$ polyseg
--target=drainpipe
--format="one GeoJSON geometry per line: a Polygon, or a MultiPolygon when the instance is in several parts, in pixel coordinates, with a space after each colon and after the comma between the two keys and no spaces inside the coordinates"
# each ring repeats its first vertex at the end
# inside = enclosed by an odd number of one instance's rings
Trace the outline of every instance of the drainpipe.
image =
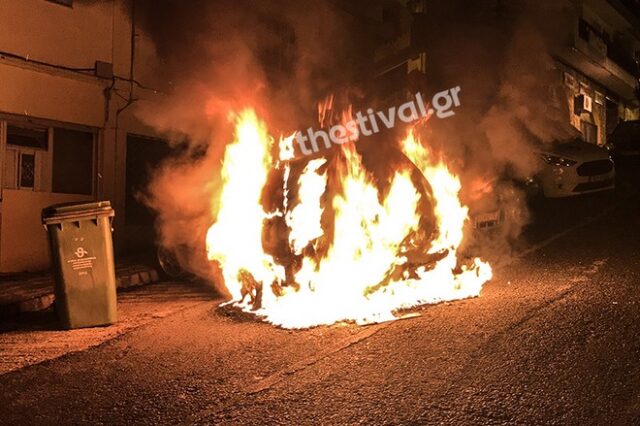
{"type": "MultiPolygon", "coordinates": [[[[136,44],[135,23],[135,18],[136,0],[131,0],[131,8],[130,12],[131,26],[130,51],[130,59],[129,82],[130,86],[129,97],[125,105],[120,108],[116,111],[115,117],[114,138],[115,136],[114,159],[114,195],[119,194],[118,185],[118,176],[119,157],[118,153],[119,149],[119,121],[121,113],[124,111],[137,101],[133,96],[135,76],[135,70],[134,66],[135,62],[135,48],[136,44]]],[[[120,245],[116,243],[116,247],[120,245]]]]}

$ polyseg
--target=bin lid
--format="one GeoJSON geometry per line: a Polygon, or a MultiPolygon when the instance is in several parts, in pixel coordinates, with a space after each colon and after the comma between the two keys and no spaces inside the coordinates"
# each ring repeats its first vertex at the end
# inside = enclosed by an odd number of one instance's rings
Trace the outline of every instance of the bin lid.
{"type": "Polygon", "coordinates": [[[111,207],[110,201],[97,201],[93,202],[75,202],[58,204],[47,207],[42,210],[42,218],[43,222],[49,222],[63,220],[72,220],[76,218],[82,218],[90,216],[100,216],[105,215],[110,216],[114,216],[114,211],[111,207]]]}

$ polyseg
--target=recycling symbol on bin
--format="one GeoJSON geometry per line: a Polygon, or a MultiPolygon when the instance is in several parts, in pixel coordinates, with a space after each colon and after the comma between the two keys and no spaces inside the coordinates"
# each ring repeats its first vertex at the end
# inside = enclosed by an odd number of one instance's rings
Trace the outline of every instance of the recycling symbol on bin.
{"type": "Polygon", "coordinates": [[[83,247],[79,247],[75,250],[75,254],[77,258],[82,258],[89,253],[86,251],[83,247]]]}

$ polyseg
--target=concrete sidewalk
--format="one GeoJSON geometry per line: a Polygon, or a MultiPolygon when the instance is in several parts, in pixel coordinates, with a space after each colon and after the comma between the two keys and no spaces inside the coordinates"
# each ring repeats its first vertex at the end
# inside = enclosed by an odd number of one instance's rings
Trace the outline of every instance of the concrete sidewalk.
{"type": "Polygon", "coordinates": [[[118,321],[111,326],[66,330],[60,329],[55,315],[51,310],[26,314],[0,322],[0,375],[72,353],[86,350],[123,335],[142,326],[203,304],[217,305],[221,300],[211,287],[194,282],[161,282],[156,284],[137,288],[118,294],[118,321]]]}
{"type": "MultiPolygon", "coordinates": [[[[36,274],[18,274],[0,277],[0,319],[14,316],[21,313],[42,311],[48,309],[53,303],[55,299],[54,292],[54,280],[51,272],[36,274]]],[[[118,289],[134,287],[159,281],[159,274],[155,267],[147,264],[152,262],[142,262],[131,260],[125,260],[116,264],[116,281],[118,289]]]]}

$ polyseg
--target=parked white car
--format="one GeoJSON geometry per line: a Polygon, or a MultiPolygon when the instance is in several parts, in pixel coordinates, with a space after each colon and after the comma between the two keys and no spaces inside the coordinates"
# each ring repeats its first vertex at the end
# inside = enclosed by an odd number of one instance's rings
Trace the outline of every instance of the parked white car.
{"type": "Polygon", "coordinates": [[[541,190],[545,197],[552,198],[567,197],[582,194],[615,189],[615,167],[608,151],[604,148],[586,142],[579,138],[566,141],[556,142],[550,145],[545,146],[539,150],[539,155],[543,164],[542,170],[536,177],[541,190]]]}

